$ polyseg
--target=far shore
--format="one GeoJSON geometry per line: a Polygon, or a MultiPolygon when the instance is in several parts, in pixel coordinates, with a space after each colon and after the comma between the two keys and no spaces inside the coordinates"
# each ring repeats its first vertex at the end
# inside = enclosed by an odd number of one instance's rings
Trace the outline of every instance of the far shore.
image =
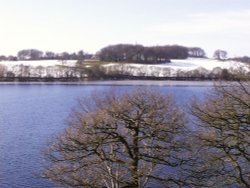
{"type": "Polygon", "coordinates": [[[120,86],[192,86],[207,87],[212,86],[217,82],[218,84],[218,81],[184,81],[164,80],[112,80],[108,81],[106,80],[104,81],[89,81],[69,82],[0,82],[0,85],[91,85],[96,86],[100,85],[111,86],[115,85],[115,86],[119,85],[120,86]]]}

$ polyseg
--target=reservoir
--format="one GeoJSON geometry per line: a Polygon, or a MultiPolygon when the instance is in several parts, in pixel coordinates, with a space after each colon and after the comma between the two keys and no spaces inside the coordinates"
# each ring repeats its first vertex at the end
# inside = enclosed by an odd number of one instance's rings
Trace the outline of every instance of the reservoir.
{"type": "Polygon", "coordinates": [[[211,89],[213,83],[205,82],[195,82],[181,83],[158,81],[113,81],[109,82],[90,82],[79,84],[48,84],[44,83],[26,84],[4,83],[0,84],[0,188],[6,188],[13,187],[17,188],[32,187],[36,188],[53,187],[58,187],[50,181],[40,177],[44,163],[43,152],[50,141],[59,133],[66,128],[66,121],[72,109],[77,103],[77,99],[88,96],[93,92],[99,92],[101,96],[103,91],[108,91],[110,88],[121,91],[128,92],[139,87],[148,87],[153,90],[159,90],[165,93],[172,93],[178,103],[184,110],[188,103],[195,96],[201,99],[207,90],[211,89]]]}

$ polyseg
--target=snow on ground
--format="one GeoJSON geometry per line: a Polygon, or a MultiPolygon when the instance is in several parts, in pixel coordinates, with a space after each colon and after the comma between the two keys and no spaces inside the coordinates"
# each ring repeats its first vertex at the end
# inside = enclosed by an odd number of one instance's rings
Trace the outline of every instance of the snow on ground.
{"type": "MultiPolygon", "coordinates": [[[[191,74],[195,71],[200,73],[204,75],[208,74],[212,72],[217,73],[222,69],[226,69],[230,70],[235,69],[242,68],[249,71],[246,64],[234,61],[219,61],[214,59],[188,58],[190,59],[178,60],[171,60],[171,63],[157,64],[147,64],[125,63],[106,63],[102,65],[103,70],[108,74],[120,74],[138,76],[153,76],[157,77],[180,76],[187,76],[191,74]]],[[[48,76],[48,75],[56,77],[65,76],[75,74],[72,69],[70,70],[65,67],[74,67],[77,60],[69,60],[65,61],[59,60],[41,60],[39,61],[1,61],[0,65],[4,65],[7,69],[7,71],[11,71],[16,75],[21,75],[19,72],[21,71],[26,74],[23,66],[29,66],[30,75],[35,76],[48,76]],[[59,65],[64,65],[65,68],[57,66],[59,65]]],[[[91,63],[89,63],[85,67],[91,70],[91,63]]]]}
{"type": "Polygon", "coordinates": [[[20,65],[31,66],[35,67],[40,66],[46,67],[50,66],[63,65],[70,66],[74,66],[76,62],[76,60],[39,60],[35,61],[33,60],[30,60],[26,61],[0,61],[0,64],[4,65],[8,67],[10,67],[20,65]]]}
{"type": "MultiPolygon", "coordinates": [[[[217,67],[229,69],[232,68],[238,68],[246,65],[244,64],[239,62],[233,61],[220,61],[213,59],[212,59],[190,58],[189,59],[179,60],[175,59],[171,60],[171,63],[159,64],[147,64],[125,63],[117,64],[119,63],[112,63],[106,64],[102,67],[121,66],[126,66],[138,68],[148,67],[165,68],[169,68],[177,70],[177,69],[184,70],[193,70],[199,68],[197,67],[202,67],[208,70],[211,70],[217,67]]],[[[76,60],[41,60],[36,61],[30,60],[28,61],[0,61],[0,64],[10,67],[18,65],[33,66],[33,67],[40,66],[46,67],[51,66],[61,65],[70,66],[74,66],[76,62],[76,60]]],[[[90,65],[86,66],[90,68],[90,65]]]]}
{"type": "Polygon", "coordinates": [[[208,59],[190,58],[186,60],[172,60],[172,62],[170,66],[173,67],[180,69],[195,69],[199,67],[202,67],[206,69],[211,71],[212,70],[217,67],[219,67],[223,69],[225,68],[226,69],[235,68],[235,69],[246,65],[244,64],[239,62],[233,61],[221,61],[213,59],[208,59]]]}
{"type": "Polygon", "coordinates": [[[74,70],[71,70],[70,67],[74,67],[76,62],[76,60],[66,60],[68,61],[60,60],[41,60],[35,61],[29,60],[27,61],[1,61],[0,64],[0,76],[11,76],[32,77],[55,77],[55,78],[72,76],[77,76],[77,73],[74,72],[74,70]]]}
{"type": "Polygon", "coordinates": [[[210,72],[220,68],[221,69],[235,69],[243,68],[249,72],[249,68],[247,68],[246,64],[234,61],[221,61],[213,59],[189,58],[190,59],[179,60],[175,59],[171,60],[171,63],[157,64],[145,64],[147,65],[133,63],[129,64],[124,63],[122,64],[112,63],[104,65],[104,68],[105,66],[107,72],[113,72],[117,71],[125,73],[130,73],[135,76],[157,76],[161,77],[166,76],[177,76],[184,73],[185,72],[197,70],[201,73],[205,74],[209,74],[210,72]]]}
{"type": "MultiPolygon", "coordinates": [[[[132,64],[119,64],[125,66],[129,65],[129,66],[137,68],[148,67],[167,68],[175,69],[176,71],[177,69],[184,70],[192,70],[202,67],[208,70],[212,70],[217,67],[229,69],[232,68],[237,68],[245,66],[245,64],[239,62],[233,61],[221,61],[213,59],[208,59],[194,58],[190,58],[188,59],[180,60],[175,59],[171,60],[171,63],[159,64],[145,64],[147,65],[131,63],[132,64]]],[[[107,67],[120,65],[116,63],[111,63],[104,66],[107,67]]]]}

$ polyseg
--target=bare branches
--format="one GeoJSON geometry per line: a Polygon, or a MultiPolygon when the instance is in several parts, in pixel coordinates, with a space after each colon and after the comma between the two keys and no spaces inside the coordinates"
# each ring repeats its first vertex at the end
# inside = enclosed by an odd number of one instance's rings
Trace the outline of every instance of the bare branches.
{"type": "Polygon", "coordinates": [[[44,175],[58,183],[72,187],[106,187],[110,188],[131,187],[152,187],[156,185],[164,187],[250,187],[250,107],[250,86],[248,81],[229,84],[221,84],[215,85],[214,90],[207,95],[204,101],[194,101],[191,106],[192,118],[195,118],[196,130],[191,131],[187,129],[185,115],[178,107],[171,96],[161,94],[159,91],[155,92],[141,89],[133,92],[120,94],[113,91],[106,93],[96,93],[86,100],[81,100],[79,106],[73,112],[67,129],[55,140],[54,144],[50,146],[46,155],[49,163],[44,175]]]}
{"type": "Polygon", "coordinates": [[[114,92],[103,94],[93,95],[91,99],[86,102],[81,101],[80,105],[73,113],[70,119],[68,129],[60,136],[56,140],[54,145],[50,146],[47,155],[49,164],[44,174],[47,177],[59,183],[74,187],[78,186],[89,187],[105,187],[115,188],[127,186],[132,187],[145,187],[153,181],[157,181],[165,179],[164,183],[172,182],[178,182],[178,178],[168,177],[168,172],[163,176],[156,172],[159,170],[159,166],[171,168],[178,167],[184,163],[180,153],[186,150],[183,138],[183,134],[185,130],[185,115],[175,106],[172,97],[148,90],[140,90],[127,94],[121,94],[119,95],[114,92]]]}
{"type": "MultiPolygon", "coordinates": [[[[239,82],[228,85],[221,85],[223,84],[216,85],[213,93],[208,95],[207,99],[204,103],[198,102],[194,102],[192,106],[192,113],[197,119],[197,123],[200,127],[199,139],[201,144],[205,151],[205,155],[201,155],[200,158],[204,160],[203,162],[215,166],[214,168],[215,172],[209,173],[213,179],[222,179],[225,185],[236,185],[240,187],[250,187],[250,181],[249,177],[250,173],[250,160],[249,162],[250,153],[250,93],[249,82],[239,82]],[[209,154],[209,158],[205,156],[209,154]]],[[[206,167],[202,169],[208,172],[213,168],[209,167],[206,167]]]]}

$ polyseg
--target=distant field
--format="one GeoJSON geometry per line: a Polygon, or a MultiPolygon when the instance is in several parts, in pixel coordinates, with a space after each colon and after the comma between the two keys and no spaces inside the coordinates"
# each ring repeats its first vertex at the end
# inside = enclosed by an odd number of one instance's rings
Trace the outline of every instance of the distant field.
{"type": "Polygon", "coordinates": [[[148,77],[154,78],[181,77],[185,78],[194,77],[200,77],[204,78],[219,75],[233,73],[240,69],[249,72],[249,66],[246,64],[234,61],[221,61],[213,59],[201,58],[188,58],[190,59],[178,60],[174,59],[170,62],[158,64],[145,64],[131,63],[103,62],[96,60],[86,60],[82,62],[78,62],[75,60],[51,60],[29,61],[4,61],[0,62],[0,77],[5,77],[10,75],[16,77],[52,77],[56,78],[79,77],[99,78],[106,77],[115,77],[126,78],[130,76],[139,78],[148,77]]]}

